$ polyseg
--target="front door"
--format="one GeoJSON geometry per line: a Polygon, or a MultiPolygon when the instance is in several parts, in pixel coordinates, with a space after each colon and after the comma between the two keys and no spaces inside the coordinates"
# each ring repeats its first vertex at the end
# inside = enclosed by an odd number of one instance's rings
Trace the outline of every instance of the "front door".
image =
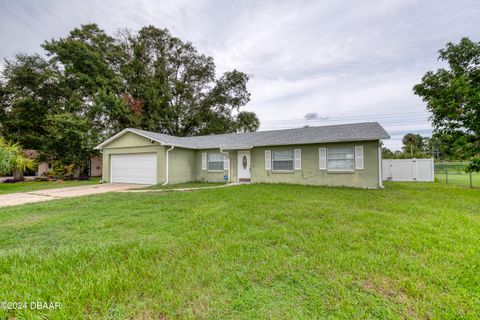
{"type": "Polygon", "coordinates": [[[249,182],[251,177],[250,168],[251,167],[250,160],[250,151],[238,151],[237,154],[238,154],[237,159],[238,177],[238,181],[241,182],[249,182]]]}

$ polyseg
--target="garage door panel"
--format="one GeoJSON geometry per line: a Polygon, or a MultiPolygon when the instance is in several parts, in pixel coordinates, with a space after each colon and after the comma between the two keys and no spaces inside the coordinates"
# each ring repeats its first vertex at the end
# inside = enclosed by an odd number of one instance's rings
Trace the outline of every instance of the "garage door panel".
{"type": "Polygon", "coordinates": [[[122,183],[157,184],[157,157],[156,153],[138,153],[136,154],[119,154],[111,155],[111,182],[122,183]]]}

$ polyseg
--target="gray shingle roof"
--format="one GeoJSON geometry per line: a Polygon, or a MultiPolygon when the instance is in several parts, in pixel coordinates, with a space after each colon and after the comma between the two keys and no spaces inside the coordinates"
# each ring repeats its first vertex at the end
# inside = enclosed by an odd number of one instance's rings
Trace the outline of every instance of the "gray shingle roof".
{"type": "Polygon", "coordinates": [[[359,123],[311,127],[292,129],[239,133],[186,137],[178,137],[132,128],[128,130],[148,138],[166,145],[174,145],[178,147],[197,149],[208,149],[212,148],[233,149],[242,149],[260,146],[289,145],[356,141],[362,141],[386,139],[391,138],[380,124],[376,122],[368,122],[366,123],[359,123]]]}

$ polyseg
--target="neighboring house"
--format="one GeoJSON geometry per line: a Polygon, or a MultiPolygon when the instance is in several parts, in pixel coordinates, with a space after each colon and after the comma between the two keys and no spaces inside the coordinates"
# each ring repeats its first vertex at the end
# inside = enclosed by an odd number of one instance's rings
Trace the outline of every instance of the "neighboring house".
{"type": "Polygon", "coordinates": [[[136,129],[126,129],[95,147],[103,152],[103,171],[102,180],[107,182],[153,184],[164,183],[179,183],[193,181],[204,181],[215,182],[227,180],[231,182],[278,183],[347,186],[378,188],[382,184],[380,140],[390,138],[386,131],[375,122],[293,129],[187,137],[178,137],[136,129]]]}
{"type": "MultiPolygon", "coordinates": [[[[94,177],[98,177],[102,175],[102,161],[100,157],[95,156],[95,157],[90,158],[89,165],[89,176],[94,177]]],[[[38,162],[37,169],[34,176],[39,176],[46,175],[49,170],[50,172],[51,167],[50,163],[46,162],[38,162]]],[[[28,158],[35,159],[41,154],[37,150],[29,149],[24,149],[23,151],[28,158]]]]}
{"type": "Polygon", "coordinates": [[[30,159],[34,159],[38,157],[39,156],[39,152],[37,150],[31,149],[23,149],[23,151],[24,155],[30,159]]]}
{"type": "Polygon", "coordinates": [[[89,166],[90,166],[89,175],[91,177],[100,177],[102,174],[102,160],[100,157],[96,156],[91,158],[90,157],[90,161],[89,166]]]}

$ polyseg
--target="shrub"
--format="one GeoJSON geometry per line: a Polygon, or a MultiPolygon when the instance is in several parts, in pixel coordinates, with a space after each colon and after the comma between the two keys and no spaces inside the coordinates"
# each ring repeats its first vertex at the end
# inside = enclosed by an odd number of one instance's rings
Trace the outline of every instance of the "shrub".
{"type": "Polygon", "coordinates": [[[27,170],[33,170],[36,166],[36,161],[27,157],[24,153],[22,147],[18,143],[14,143],[6,140],[0,137],[0,174],[7,174],[13,171],[14,179],[19,180],[23,180],[23,173],[27,170]]]}

